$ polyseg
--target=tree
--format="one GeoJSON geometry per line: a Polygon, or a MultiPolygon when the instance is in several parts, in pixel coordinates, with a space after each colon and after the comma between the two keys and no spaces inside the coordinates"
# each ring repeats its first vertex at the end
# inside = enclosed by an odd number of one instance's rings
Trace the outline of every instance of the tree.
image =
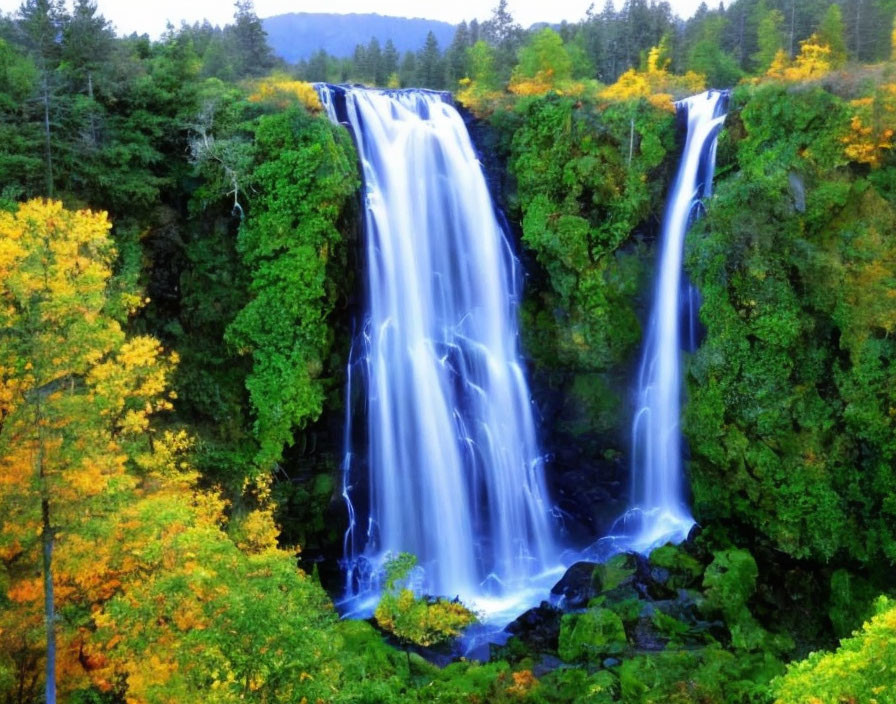
{"type": "Polygon", "coordinates": [[[841,8],[836,4],[831,4],[826,10],[818,29],[817,36],[821,43],[830,48],[830,64],[832,68],[841,68],[846,61],[846,45],[844,37],[844,28],[841,8]]]}
{"type": "Polygon", "coordinates": [[[508,81],[513,68],[516,62],[516,53],[523,40],[524,33],[520,25],[515,22],[507,7],[507,0],[499,0],[498,5],[493,9],[491,17],[481,25],[481,37],[495,48],[495,64],[499,77],[504,84],[508,81]]]}
{"type": "Polygon", "coordinates": [[[389,74],[385,72],[382,59],[382,52],[379,42],[376,37],[372,37],[366,49],[365,54],[367,65],[367,71],[366,76],[371,83],[376,86],[384,86],[389,74]]]}
{"type": "MultiPolygon", "coordinates": [[[[0,338],[0,461],[5,488],[0,497],[5,516],[13,519],[3,524],[2,537],[5,559],[16,558],[11,590],[20,606],[13,632],[23,632],[43,595],[45,702],[56,704],[58,652],[70,660],[70,648],[57,652],[57,586],[65,586],[60,597],[69,604],[94,585],[82,572],[97,569],[83,551],[104,507],[134,486],[125,474],[124,445],[134,437],[145,443],[149,413],[172,407],[167,397],[161,395],[169,369],[160,359],[159,344],[151,338],[137,338],[127,343],[118,322],[108,312],[116,306],[109,291],[115,252],[108,234],[110,225],[104,213],[72,212],[53,201],[28,201],[14,213],[0,212],[0,297],[3,301],[0,323],[7,334],[0,338]],[[37,565],[38,579],[31,577],[37,565]]],[[[125,304],[132,309],[138,300],[130,294],[125,304]]]]}
{"type": "Polygon", "coordinates": [[[417,57],[417,76],[422,88],[443,89],[445,77],[444,65],[438,42],[431,30],[427,35],[424,45],[417,57]]]}
{"type": "Polygon", "coordinates": [[[783,14],[777,9],[767,9],[762,1],[758,6],[757,41],[757,51],[752,57],[757,72],[764,73],[769,69],[776,55],[784,46],[783,24],[784,18],[783,14]]]}
{"type": "Polygon", "coordinates": [[[54,182],[51,127],[51,105],[54,101],[54,73],[59,64],[60,50],[59,39],[67,18],[63,0],[26,0],[19,9],[20,20],[19,24],[25,35],[28,47],[38,69],[40,77],[40,98],[43,109],[45,176],[45,195],[53,196],[54,182]]]}
{"type": "Polygon", "coordinates": [[[388,80],[397,75],[399,67],[399,54],[392,40],[388,39],[384,45],[382,57],[382,71],[388,80]]]}
{"type": "Polygon", "coordinates": [[[230,29],[236,55],[237,76],[260,76],[269,72],[277,63],[270,47],[267,42],[267,35],[259,19],[255,13],[253,0],[237,0],[235,6],[234,23],[230,29]]]}
{"type": "Polygon", "coordinates": [[[460,80],[461,89],[457,97],[463,104],[475,110],[480,111],[492,100],[500,94],[501,86],[495,66],[495,56],[494,49],[483,40],[478,40],[469,50],[470,75],[460,80]]]}
{"type": "Polygon", "coordinates": [[[721,41],[726,22],[725,18],[720,15],[716,17],[707,18],[702,24],[700,37],[691,48],[688,57],[688,69],[706,77],[710,86],[720,88],[730,87],[736,83],[742,74],[734,57],[723,49],[721,41]]]}
{"type": "Polygon", "coordinates": [[[447,76],[447,83],[452,89],[460,79],[468,75],[468,51],[470,44],[470,40],[469,30],[466,22],[462,22],[457,28],[452,42],[447,51],[445,57],[447,76]]]}
{"type": "Polygon", "coordinates": [[[419,80],[418,76],[417,56],[414,52],[408,51],[404,54],[399,70],[399,78],[401,86],[405,87],[417,84],[419,80]]]}
{"type": "Polygon", "coordinates": [[[509,88],[513,92],[524,94],[542,94],[571,79],[572,75],[573,63],[559,34],[549,28],[545,28],[533,36],[531,40],[519,51],[519,62],[514,69],[509,88]]]}

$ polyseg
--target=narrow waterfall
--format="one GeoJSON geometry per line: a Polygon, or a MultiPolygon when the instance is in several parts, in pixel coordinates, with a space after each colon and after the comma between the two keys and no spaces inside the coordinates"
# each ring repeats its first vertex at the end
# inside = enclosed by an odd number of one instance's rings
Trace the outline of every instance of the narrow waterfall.
{"type": "Polygon", "coordinates": [[[709,91],[676,103],[679,115],[687,120],[687,136],[675,183],[669,198],[663,224],[652,307],[641,358],[632,431],[632,478],[630,507],[624,518],[623,542],[628,548],[644,552],[668,541],[679,542],[685,539],[694,523],[686,501],[682,473],[682,453],[680,428],[682,331],[693,346],[696,328],[694,292],[682,279],[682,264],[685,235],[690,224],[700,213],[704,199],[711,195],[717,136],[725,117],[729,93],[722,91],[709,91]]]}
{"type": "Polygon", "coordinates": [[[507,609],[559,561],[526,379],[520,358],[517,319],[521,280],[519,265],[499,223],[481,167],[462,119],[445,94],[422,90],[388,91],[320,84],[318,89],[330,119],[349,126],[359,151],[364,182],[366,294],[363,330],[354,353],[358,362],[353,382],[366,384],[364,417],[350,407],[346,423],[350,433],[354,413],[366,426],[366,445],[357,451],[347,442],[344,476],[351,523],[346,540],[349,592],[365,591],[384,558],[404,551],[415,554],[422,568],[419,587],[425,593],[459,598],[485,612],[507,609]]]}

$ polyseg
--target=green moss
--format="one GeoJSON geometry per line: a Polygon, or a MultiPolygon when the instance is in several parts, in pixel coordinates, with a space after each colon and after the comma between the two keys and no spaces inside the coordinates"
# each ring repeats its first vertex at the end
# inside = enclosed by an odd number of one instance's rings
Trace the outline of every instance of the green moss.
{"type": "Polygon", "coordinates": [[[594,568],[593,579],[595,586],[599,592],[608,592],[629,583],[636,571],[635,557],[627,552],[612,556],[607,562],[599,564],[594,568]]]}
{"type": "Polygon", "coordinates": [[[668,570],[670,574],[667,584],[674,589],[688,588],[697,583],[704,571],[704,566],[696,559],[684,551],[680,546],[667,545],[654,549],[649,556],[649,562],[651,566],[668,570]]]}
{"type": "Polygon", "coordinates": [[[609,609],[599,608],[591,608],[584,612],[577,614],[565,614],[562,618],[558,650],[560,657],[569,662],[594,659],[610,654],[616,654],[622,652],[626,645],[626,635],[622,621],[618,615],[609,609]]]}
{"type": "Polygon", "coordinates": [[[739,549],[718,551],[704,573],[703,585],[707,606],[720,611],[726,615],[735,614],[741,610],[755,591],[758,574],[758,568],[755,560],[747,550],[739,549]]]}

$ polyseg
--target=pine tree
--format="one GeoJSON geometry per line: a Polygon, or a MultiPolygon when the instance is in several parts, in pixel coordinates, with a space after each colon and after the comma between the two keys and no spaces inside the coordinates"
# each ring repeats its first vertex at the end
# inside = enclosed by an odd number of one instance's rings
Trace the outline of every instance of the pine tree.
{"type": "Polygon", "coordinates": [[[56,95],[56,70],[59,64],[61,51],[59,40],[67,20],[67,16],[63,0],[26,0],[19,9],[19,25],[25,36],[28,47],[40,74],[39,91],[43,114],[45,184],[45,195],[53,196],[55,185],[52,142],[53,122],[51,115],[55,109],[56,95]]]}
{"type": "Polygon", "coordinates": [[[827,8],[818,28],[817,34],[822,43],[830,48],[830,63],[832,68],[840,68],[846,61],[846,45],[844,37],[844,26],[841,8],[836,4],[832,4],[827,8]]]}
{"type": "Polygon", "coordinates": [[[469,38],[469,30],[466,22],[462,22],[457,28],[451,45],[446,52],[446,60],[447,82],[450,87],[454,87],[460,79],[468,75],[469,71],[468,58],[468,52],[470,44],[469,38]]]}
{"type": "Polygon", "coordinates": [[[254,9],[253,0],[237,0],[235,6],[234,23],[230,29],[236,55],[237,76],[259,76],[267,74],[277,63],[267,40],[267,35],[254,9]]]}
{"type": "Polygon", "coordinates": [[[427,35],[423,48],[418,54],[417,65],[417,74],[422,87],[434,89],[444,89],[444,66],[441,54],[435,34],[431,30],[427,35]]]}

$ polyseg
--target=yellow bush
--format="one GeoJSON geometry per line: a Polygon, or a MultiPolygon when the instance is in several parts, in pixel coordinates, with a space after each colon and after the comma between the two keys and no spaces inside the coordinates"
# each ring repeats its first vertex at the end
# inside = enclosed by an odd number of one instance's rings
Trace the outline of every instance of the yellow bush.
{"type": "Polygon", "coordinates": [[[258,80],[252,87],[252,91],[248,98],[250,102],[260,102],[271,103],[282,109],[299,102],[307,109],[311,111],[319,111],[323,109],[316,91],[310,83],[294,80],[284,74],[275,74],[258,80]]]}
{"type": "Polygon", "coordinates": [[[766,74],[770,78],[783,81],[797,81],[808,80],[822,77],[832,69],[832,50],[817,35],[814,34],[802,42],[800,52],[792,63],[788,58],[787,54],[782,50],[778,51],[766,74]]]}
{"type": "Polygon", "coordinates": [[[877,606],[878,613],[850,638],[844,639],[835,653],[812,653],[807,659],[790,665],[785,675],[773,681],[772,685],[776,704],[803,704],[848,702],[881,703],[896,701],[896,603],[881,596],[877,606]]]}
{"type": "Polygon", "coordinates": [[[665,51],[662,44],[649,49],[646,64],[643,70],[629,69],[621,75],[613,85],[607,87],[600,93],[600,97],[606,100],[621,101],[632,100],[644,98],[657,107],[674,111],[673,99],[675,94],[692,94],[705,90],[705,77],[690,70],[683,75],[675,75],[668,71],[669,60],[665,55],[665,51]]]}
{"type": "Polygon", "coordinates": [[[886,151],[893,148],[894,129],[896,129],[896,84],[882,85],[873,96],[863,98],[851,101],[852,115],[849,132],[842,139],[845,155],[853,161],[879,167],[886,151]]]}

